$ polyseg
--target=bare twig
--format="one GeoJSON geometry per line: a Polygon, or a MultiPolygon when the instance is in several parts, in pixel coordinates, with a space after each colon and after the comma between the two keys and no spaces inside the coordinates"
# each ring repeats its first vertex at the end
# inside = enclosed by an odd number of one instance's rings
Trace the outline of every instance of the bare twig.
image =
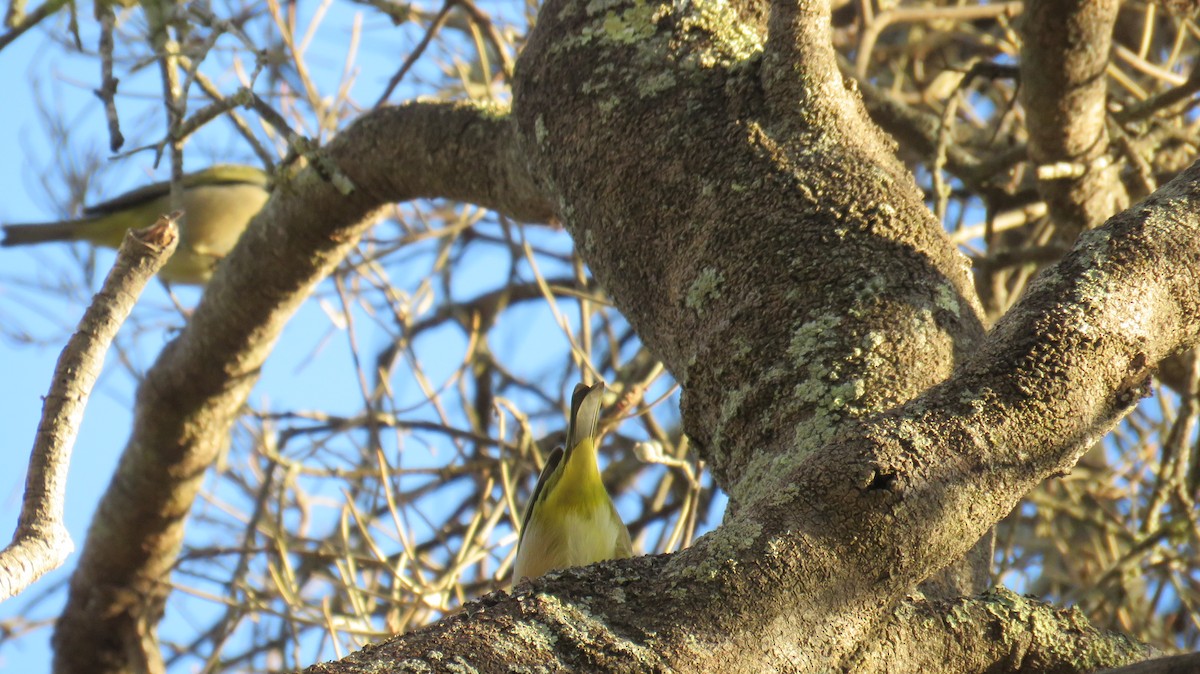
{"type": "Polygon", "coordinates": [[[180,213],[162,217],[150,228],[128,232],[111,271],[59,358],[48,394],[45,398],[42,418],[31,455],[22,509],[12,542],[0,555],[0,601],[17,594],[47,572],[60,566],[73,549],[73,543],[63,521],[63,506],[70,455],[89,396],[100,372],[110,343],[129,314],[146,284],[174,252],[178,239],[175,222],[180,213]]]}
{"type": "Polygon", "coordinates": [[[11,29],[7,32],[0,36],[0,51],[16,39],[46,18],[54,13],[67,4],[67,0],[48,0],[38,7],[33,12],[26,14],[23,11],[24,2],[15,0],[10,5],[5,18],[5,25],[11,29]]]}
{"type": "Polygon", "coordinates": [[[445,0],[444,4],[418,44],[408,56],[390,80],[383,93],[375,104],[377,108],[385,103],[408,71],[424,52],[437,33],[445,23],[450,11],[456,4],[457,0],[445,0]]]}

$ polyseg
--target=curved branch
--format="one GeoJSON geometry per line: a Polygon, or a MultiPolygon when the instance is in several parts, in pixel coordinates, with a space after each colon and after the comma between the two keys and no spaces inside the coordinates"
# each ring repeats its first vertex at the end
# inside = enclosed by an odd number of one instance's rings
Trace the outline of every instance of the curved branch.
{"type": "MultiPolygon", "coordinates": [[[[566,670],[615,671],[685,668],[689,671],[824,671],[867,662],[855,646],[896,628],[913,642],[875,646],[912,659],[886,662],[894,669],[919,670],[929,657],[957,657],[953,671],[1070,671],[1083,660],[1090,667],[1119,665],[1153,654],[1142,646],[1092,630],[1078,613],[1028,604],[1002,591],[991,599],[958,601],[944,608],[945,624],[881,627],[885,610],[941,561],[963,552],[980,532],[1004,515],[1023,493],[1047,476],[1064,470],[1137,399],[1148,376],[1147,362],[1200,340],[1200,186],[1199,164],[1136,207],[1086,236],[989,335],[981,350],[950,379],[892,413],[867,422],[817,453],[795,452],[778,475],[764,477],[755,499],[694,547],[671,556],[643,557],[553,573],[508,596],[497,592],[442,622],[308,672],[354,672],[383,663],[455,662],[483,670],[524,665],[566,670]],[[988,640],[984,653],[961,642],[930,651],[920,647],[950,634],[988,640]],[[994,627],[1013,639],[992,639],[994,627]],[[661,612],[663,600],[671,603],[669,618],[661,612]],[[985,660],[998,667],[972,668],[985,660]]],[[[918,603],[899,611],[928,612],[918,603]]]]}
{"type": "MultiPolygon", "coordinates": [[[[535,169],[557,195],[566,223],[597,277],[649,347],[684,382],[684,424],[735,503],[726,524],[683,552],[563,571],[536,581],[510,599],[495,594],[450,619],[349,659],[346,672],[363,663],[455,659],[484,670],[502,664],[590,670],[823,671],[839,668],[878,627],[887,610],[948,559],[956,559],[1040,480],[1066,469],[1138,399],[1154,360],[1198,340],[1200,303],[1200,168],[1191,169],[1151,198],[1083,239],[983,341],[966,271],[915,191],[871,137],[857,137],[852,105],[800,96],[771,101],[770,69],[790,66],[801,79],[821,76],[824,66],[784,56],[772,66],[753,38],[708,4],[632,2],[580,3],[552,0],[543,9],[517,72],[515,117],[535,169]],[[794,101],[798,109],[787,114],[777,101],[794,101]]],[[[801,12],[783,20],[822,20],[801,12]]],[[[1127,653],[1099,664],[1124,663],[1127,653]]]]}
{"type": "Polygon", "coordinates": [[[127,672],[134,653],[153,661],[160,657],[152,639],[168,588],[166,580],[179,549],[185,520],[206,470],[228,439],[229,430],[283,326],[317,282],[327,275],[373,221],[379,208],[387,203],[423,197],[441,197],[474,202],[526,221],[550,218],[549,206],[529,178],[504,111],[461,104],[419,103],[375,111],[361,118],[322,151],[355,185],[347,196],[309,169],[282,181],[232,253],[223,260],[183,333],[165,348],[138,391],[133,431],[116,473],[96,513],[72,583],[69,599],[54,634],[56,672],[127,672]]]}

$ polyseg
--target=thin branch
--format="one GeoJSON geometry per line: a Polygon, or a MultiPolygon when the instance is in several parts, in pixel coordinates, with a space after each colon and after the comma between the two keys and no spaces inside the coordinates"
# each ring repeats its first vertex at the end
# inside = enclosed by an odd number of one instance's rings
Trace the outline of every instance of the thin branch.
{"type": "Polygon", "coordinates": [[[119,80],[113,76],[113,33],[115,26],[115,18],[111,3],[97,2],[95,6],[96,17],[100,24],[100,30],[98,50],[101,62],[101,87],[93,92],[103,103],[110,136],[110,151],[115,153],[123,146],[125,141],[120,128],[119,116],[116,109],[115,101],[119,80]]]}
{"type": "Polygon", "coordinates": [[[23,2],[14,1],[10,6],[5,21],[5,25],[9,26],[11,30],[0,36],[0,51],[30,29],[67,4],[68,0],[48,0],[28,15],[23,13],[23,2]]]}
{"type": "Polygon", "coordinates": [[[72,449],[92,389],[100,373],[109,346],[148,282],[174,252],[179,237],[175,222],[180,213],[160,218],[150,229],[128,231],[111,271],[59,358],[48,394],[45,398],[42,417],[30,460],[22,509],[12,542],[0,555],[0,601],[14,596],[47,572],[61,566],[74,547],[63,520],[67,473],[72,449]]]}
{"type": "Polygon", "coordinates": [[[374,106],[379,108],[386,102],[405,75],[423,53],[434,37],[444,25],[452,8],[457,4],[457,0],[445,0],[442,7],[420,41],[390,80],[383,93],[374,106]]]}

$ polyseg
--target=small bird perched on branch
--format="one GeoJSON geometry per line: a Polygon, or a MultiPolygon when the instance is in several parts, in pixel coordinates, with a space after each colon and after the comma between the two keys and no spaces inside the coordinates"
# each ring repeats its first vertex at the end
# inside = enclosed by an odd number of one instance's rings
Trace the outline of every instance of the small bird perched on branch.
{"type": "MultiPolygon", "coordinates": [[[[216,165],[207,169],[185,175],[182,181],[182,208],[185,214],[180,222],[180,240],[176,252],[158,274],[164,281],[188,284],[205,284],[210,277],[217,261],[230,252],[250,222],[269,198],[267,174],[258,168],[242,165],[216,165]]],[[[171,212],[170,182],[159,182],[139,188],[100,204],[86,208],[83,218],[44,223],[4,225],[3,247],[57,241],[85,241],[105,247],[118,248],[128,229],[149,227],[160,216],[171,212]]]]}
{"type": "Polygon", "coordinates": [[[535,578],[553,570],[589,564],[603,560],[629,558],[632,553],[630,536],[601,480],[597,459],[597,428],[604,389],[603,382],[590,387],[580,383],[574,389],[568,423],[566,450],[559,446],[551,452],[524,513],[513,575],[513,585],[525,578],[535,578]]]}

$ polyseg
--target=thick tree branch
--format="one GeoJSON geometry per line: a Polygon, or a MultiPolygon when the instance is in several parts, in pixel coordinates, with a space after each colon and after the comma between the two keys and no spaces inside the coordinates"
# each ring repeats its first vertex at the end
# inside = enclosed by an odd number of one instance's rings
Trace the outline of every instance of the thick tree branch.
{"type": "MultiPolygon", "coordinates": [[[[764,101],[758,66],[770,71],[753,36],[740,28],[732,9],[726,16],[711,7],[670,15],[667,2],[642,11],[619,3],[592,13],[564,2],[546,11],[523,57],[525,75],[517,78],[515,113],[539,173],[560,196],[565,219],[599,280],[621,306],[642,339],[685,385],[684,414],[692,438],[704,447],[715,475],[737,501],[746,472],[769,469],[770,455],[761,451],[785,436],[815,450],[849,420],[891,407],[943,378],[983,333],[964,264],[922,202],[920,191],[865,116],[855,94],[845,89],[831,57],[776,65],[806,80],[834,77],[838,86],[824,86],[823,96],[788,98],[784,87],[777,105],[764,101]],[[573,43],[568,35],[594,32],[611,37],[573,43]],[[614,26],[613,15],[640,39],[630,43],[614,26]],[[643,79],[675,83],[647,93],[643,79]],[[929,275],[912,282],[912,264],[929,275]],[[772,423],[761,424],[762,409],[772,409],[772,423]],[[808,102],[822,110],[807,122],[808,102]],[[644,148],[642,157],[626,152],[629,146],[644,148]],[[663,72],[647,76],[650,63],[663,72]]],[[[829,42],[822,28],[780,28],[787,35],[812,35],[829,42]]],[[[828,21],[812,12],[789,15],[787,21],[828,21]]]]}
{"type": "MultiPolygon", "coordinates": [[[[780,139],[787,137],[792,143],[807,144],[813,141],[809,134],[820,129],[822,142],[844,142],[849,147],[863,148],[881,159],[894,155],[894,141],[883,135],[878,127],[868,122],[861,99],[856,95],[847,95],[847,91],[856,85],[852,78],[842,76],[830,38],[829,0],[771,0],[767,36],[764,47],[761,79],[766,103],[780,139]]],[[[885,168],[895,171],[895,179],[908,181],[907,171],[896,163],[885,168]]]]}
{"type": "MultiPolygon", "coordinates": [[[[1188,171],[1141,206],[1084,237],[985,341],[968,272],[911,180],[831,64],[825,3],[772,3],[769,44],[763,44],[759,2],[548,0],[522,57],[514,96],[520,141],[537,176],[602,284],[654,354],[684,383],[684,426],[733,499],[727,523],[683,552],[557,572],[523,587],[512,597],[494,594],[442,622],[340,662],[340,671],[407,667],[503,669],[522,666],[594,671],[830,671],[851,662],[912,587],[966,549],[1040,479],[1065,469],[1137,399],[1153,361],[1196,340],[1200,305],[1200,168],[1188,171]]],[[[546,212],[511,142],[499,141],[502,171],[464,176],[480,149],[465,141],[476,128],[504,134],[509,127],[470,109],[413,106],[360,121],[326,150],[358,189],[345,198],[307,171],[284,185],[218,274],[188,330],[166,350],[142,389],[134,437],[95,523],[56,640],[59,670],[112,671],[134,652],[153,658],[153,628],[186,509],[281,325],[309,288],[340,259],[380,203],[421,195],[431,183],[449,197],[481,178],[517,191],[546,212]],[[146,541],[121,540],[109,531],[146,531],[146,541]]],[[[1127,662],[1124,651],[1098,664],[1127,662]]]]}
{"type": "MultiPolygon", "coordinates": [[[[1006,513],[1022,494],[1046,476],[1066,469],[1139,397],[1151,359],[1200,339],[1200,174],[1196,165],[1149,200],[1084,237],[1074,252],[1050,270],[954,377],[894,412],[863,423],[856,434],[843,436],[818,453],[800,452],[776,465],[791,472],[768,477],[736,517],[689,549],[668,557],[647,557],[550,574],[506,600],[502,594],[492,595],[455,617],[311,672],[353,672],[381,663],[466,663],[481,670],[522,665],[595,671],[649,670],[672,667],[698,671],[819,671],[866,663],[854,645],[879,637],[884,610],[943,559],[963,552],[974,536],[1006,513]],[[669,619],[660,612],[664,596],[672,603],[669,619]],[[1169,277],[1157,272],[1164,267],[1181,270],[1169,277]]],[[[967,602],[948,612],[945,624],[905,638],[932,639],[954,633],[981,638],[997,627],[1012,637],[980,653],[962,643],[939,652],[963,657],[955,671],[1072,671],[1121,664],[1151,653],[1121,638],[1092,631],[1077,613],[1028,605],[1010,599],[1004,611],[967,602]],[[991,621],[976,628],[948,622],[985,616],[991,621]]],[[[903,668],[918,672],[929,653],[920,651],[903,668]]]]}
{"type": "Polygon", "coordinates": [[[956,674],[972,672],[1036,674],[1089,672],[1116,662],[1134,662],[1159,655],[1154,649],[1137,643],[1123,634],[1107,632],[1092,627],[1078,609],[1061,609],[1001,588],[981,595],[940,601],[910,598],[900,604],[881,628],[847,664],[846,671],[856,674],[894,674],[899,671],[956,674]]]}
{"type": "Polygon", "coordinates": [[[335,139],[323,152],[355,185],[347,196],[309,169],[283,179],[234,252],[222,262],[184,332],[165,348],[139,389],[133,431],[117,471],[93,521],[54,640],[57,672],[127,672],[136,653],[151,667],[159,656],[152,637],[168,588],[166,580],[178,552],[186,517],[206,470],[227,441],[230,428],[284,324],[316,284],[339,262],[385,203],[423,197],[440,197],[475,202],[523,220],[546,220],[551,211],[529,179],[504,111],[465,105],[420,103],[370,112],[335,139]]]}
{"type": "Polygon", "coordinates": [[[1130,203],[1112,156],[1106,122],[1106,69],[1109,62],[1113,28],[1120,3],[1116,0],[1034,0],[1028,2],[1021,23],[1023,42],[1021,54],[1021,99],[1026,109],[1030,157],[1037,167],[1038,184],[1056,226],[1056,241],[1069,245],[1081,231],[1096,226],[1130,203]]]}

